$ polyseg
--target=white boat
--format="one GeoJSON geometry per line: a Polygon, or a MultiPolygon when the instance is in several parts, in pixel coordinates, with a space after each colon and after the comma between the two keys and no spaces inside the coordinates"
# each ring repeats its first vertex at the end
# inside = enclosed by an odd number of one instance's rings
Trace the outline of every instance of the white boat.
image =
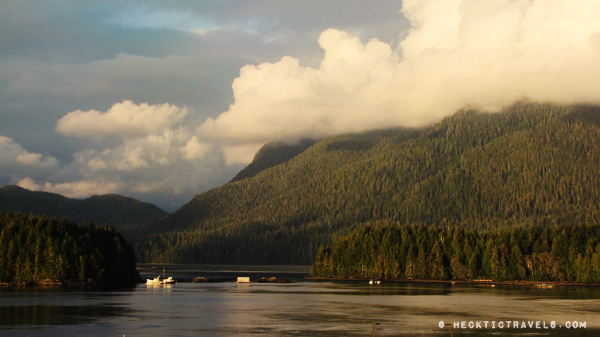
{"type": "Polygon", "coordinates": [[[163,266],[163,279],[162,284],[176,284],[177,282],[176,280],[172,279],[172,277],[165,278],[166,267],[163,266]]]}
{"type": "Polygon", "coordinates": [[[163,279],[162,283],[165,284],[175,284],[178,282],[175,280],[171,278],[173,277],[168,277],[167,279],[163,279]]]}
{"type": "Polygon", "coordinates": [[[163,268],[163,280],[161,280],[161,276],[160,275],[157,277],[153,279],[147,279],[146,285],[154,285],[171,284],[175,284],[178,282],[171,277],[165,278],[165,273],[166,271],[164,266],[163,268]]]}
{"type": "Polygon", "coordinates": [[[146,285],[159,285],[164,283],[162,282],[164,281],[160,280],[160,276],[156,277],[158,278],[151,279],[147,279],[146,285]]]}

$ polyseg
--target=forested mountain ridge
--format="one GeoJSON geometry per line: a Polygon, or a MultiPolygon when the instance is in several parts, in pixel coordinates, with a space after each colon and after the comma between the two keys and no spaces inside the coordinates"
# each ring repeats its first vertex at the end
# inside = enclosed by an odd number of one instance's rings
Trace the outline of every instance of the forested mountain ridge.
{"type": "Polygon", "coordinates": [[[252,162],[238,173],[230,182],[235,182],[243,179],[250,178],[263,171],[269,168],[286,162],[304,151],[315,143],[315,141],[308,139],[301,139],[298,143],[288,144],[280,142],[272,142],[264,145],[255,156],[252,162]]]}
{"type": "Polygon", "coordinates": [[[120,230],[132,228],[168,215],[165,211],[151,204],[139,201],[133,198],[126,197],[115,194],[95,195],[85,199],[75,199],[52,193],[28,190],[14,185],[7,185],[0,188],[0,211],[9,212],[19,212],[25,214],[36,214],[59,219],[66,218],[81,224],[92,221],[99,225],[106,224],[114,226],[120,230]]]}
{"type": "Polygon", "coordinates": [[[419,129],[397,129],[342,135],[321,140],[288,161],[261,171],[253,177],[233,182],[198,195],[175,213],[147,226],[134,240],[137,255],[144,261],[226,263],[312,263],[319,246],[346,234],[368,222],[383,220],[401,224],[422,223],[426,225],[453,226],[482,230],[519,226],[568,224],[596,224],[600,218],[600,181],[597,171],[600,161],[600,107],[584,105],[562,106],[547,104],[519,103],[498,114],[484,114],[469,110],[461,111],[430,127],[419,129]]]}

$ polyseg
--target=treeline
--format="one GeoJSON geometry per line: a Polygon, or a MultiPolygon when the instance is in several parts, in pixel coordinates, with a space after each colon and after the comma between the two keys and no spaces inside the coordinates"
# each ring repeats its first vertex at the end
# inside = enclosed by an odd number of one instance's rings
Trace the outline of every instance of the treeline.
{"type": "Polygon", "coordinates": [[[321,277],[405,279],[407,278],[441,280],[489,279],[507,281],[511,280],[600,282],[600,225],[588,226],[584,225],[519,228],[482,233],[478,231],[455,227],[446,229],[422,225],[386,225],[366,226],[335,242],[329,247],[321,247],[311,269],[311,275],[321,277]]]}
{"type": "Polygon", "coordinates": [[[105,282],[109,284],[122,285],[133,283],[140,278],[136,268],[136,259],[132,248],[113,227],[103,226],[98,228],[92,223],[86,226],[78,226],[75,222],[64,219],[60,220],[17,213],[0,213],[0,282],[39,282],[44,280],[67,282],[105,282]]]}
{"type": "Polygon", "coordinates": [[[144,246],[149,248],[138,250],[138,258],[145,261],[152,261],[158,263],[188,263],[211,264],[289,264],[293,263],[308,265],[313,262],[319,246],[330,242],[330,238],[326,234],[324,229],[313,223],[308,224],[298,227],[277,227],[269,226],[259,223],[247,223],[239,225],[226,227],[210,233],[192,231],[178,232],[170,232],[166,234],[157,234],[148,236],[144,246]]]}
{"type": "MultiPolygon", "coordinates": [[[[311,263],[319,246],[373,221],[389,221],[403,224],[422,223],[428,226],[459,227],[486,231],[516,227],[571,225],[594,225],[600,223],[600,111],[599,106],[519,103],[496,115],[466,109],[427,128],[378,130],[357,134],[346,134],[323,139],[282,164],[270,167],[248,178],[227,184],[198,195],[179,210],[135,232],[131,238],[139,257],[146,262],[183,262],[209,258],[230,263],[241,263],[250,259],[242,253],[232,253],[240,246],[247,246],[259,251],[275,252],[254,263],[311,263]],[[288,247],[295,247],[293,240],[303,242],[306,254],[290,253],[288,247]]],[[[271,147],[260,156],[275,155],[271,147]]]]}

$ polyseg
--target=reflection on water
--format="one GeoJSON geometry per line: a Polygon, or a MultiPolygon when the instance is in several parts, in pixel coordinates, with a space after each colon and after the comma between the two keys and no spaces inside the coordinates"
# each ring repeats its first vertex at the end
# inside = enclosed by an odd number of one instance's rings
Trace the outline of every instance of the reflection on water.
{"type": "Polygon", "coordinates": [[[48,305],[25,305],[23,306],[0,306],[0,326],[19,326],[26,325],[30,326],[43,325],[56,325],[87,324],[97,321],[101,318],[126,315],[130,310],[116,306],[105,305],[97,306],[70,306],[48,305]]]}
{"type": "Polygon", "coordinates": [[[146,284],[146,287],[147,291],[152,292],[171,292],[173,287],[173,285],[171,284],[146,284]]]}
{"type": "Polygon", "coordinates": [[[521,286],[502,286],[490,287],[471,285],[384,283],[380,285],[370,285],[365,282],[301,282],[289,284],[238,284],[230,282],[201,284],[183,283],[172,285],[141,285],[129,290],[108,291],[53,288],[0,288],[0,335],[17,336],[165,336],[371,336],[372,322],[378,322],[376,336],[450,336],[449,328],[439,329],[439,322],[524,321],[556,322],[556,329],[454,329],[454,336],[600,336],[600,324],[596,318],[600,308],[600,289],[593,287],[578,287],[543,289],[521,286]],[[586,322],[586,329],[567,329],[563,325],[568,321],[586,322]]]}

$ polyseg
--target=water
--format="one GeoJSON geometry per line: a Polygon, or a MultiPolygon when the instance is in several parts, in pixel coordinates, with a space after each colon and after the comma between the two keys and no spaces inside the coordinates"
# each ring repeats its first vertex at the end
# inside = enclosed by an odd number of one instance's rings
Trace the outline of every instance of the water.
{"type": "Polygon", "coordinates": [[[438,328],[440,320],[448,323],[465,321],[466,329],[453,329],[454,336],[600,336],[600,289],[593,287],[575,287],[548,289],[535,289],[531,287],[503,286],[490,287],[473,285],[386,283],[371,286],[365,282],[348,282],[302,281],[289,284],[270,284],[262,283],[238,284],[231,282],[197,284],[193,283],[181,283],[171,286],[153,286],[139,285],[132,289],[114,290],[67,289],[58,287],[25,287],[0,289],[0,336],[371,336],[373,322],[381,323],[376,328],[376,336],[450,336],[450,327],[438,328]],[[586,328],[568,329],[564,326],[567,321],[585,322],[586,328]],[[520,328],[507,328],[507,322],[501,330],[498,321],[518,321],[520,328]],[[520,327],[523,322],[540,322],[541,329],[520,327]],[[482,329],[468,329],[470,321],[482,324],[482,329]],[[552,320],[556,322],[556,328],[543,329],[543,324],[550,325],[552,320]],[[483,321],[488,321],[488,329],[483,328],[483,321]],[[490,328],[494,320],[496,329],[490,328]]]}

